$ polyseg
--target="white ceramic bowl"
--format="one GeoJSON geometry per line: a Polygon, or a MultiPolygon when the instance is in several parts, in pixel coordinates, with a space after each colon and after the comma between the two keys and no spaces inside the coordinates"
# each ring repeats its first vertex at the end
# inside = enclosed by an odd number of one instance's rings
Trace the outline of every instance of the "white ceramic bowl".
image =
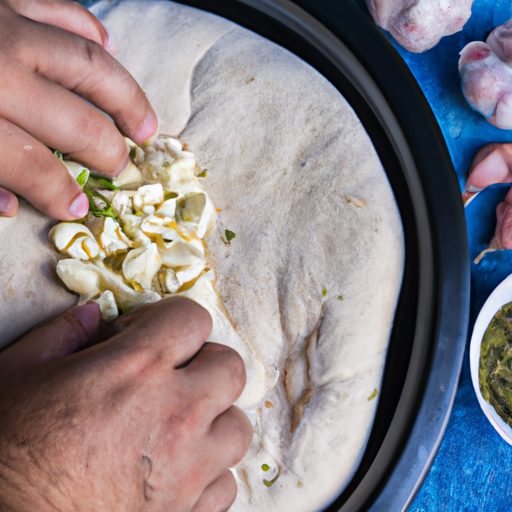
{"type": "Polygon", "coordinates": [[[483,411],[495,429],[506,442],[512,445],[512,429],[498,414],[492,405],[487,402],[483,397],[480,388],[479,378],[480,350],[483,337],[487,328],[495,315],[502,306],[512,301],[512,275],[510,275],[494,290],[485,303],[481,310],[475,323],[470,344],[470,367],[472,382],[480,405],[483,411]]]}

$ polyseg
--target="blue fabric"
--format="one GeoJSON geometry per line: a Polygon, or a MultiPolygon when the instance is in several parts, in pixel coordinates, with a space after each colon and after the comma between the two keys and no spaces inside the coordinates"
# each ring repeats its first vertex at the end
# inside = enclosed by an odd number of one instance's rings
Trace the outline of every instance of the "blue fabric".
{"type": "MultiPolygon", "coordinates": [[[[466,348],[462,373],[454,406],[440,450],[422,487],[410,508],[410,512],[437,512],[444,511],[507,512],[512,510],[512,448],[499,437],[480,409],[470,380],[468,349],[466,348]]],[[[492,126],[469,107],[462,95],[458,70],[458,54],[468,42],[485,39],[489,32],[512,17],[512,2],[501,0],[476,0],[473,6],[473,14],[462,32],[443,39],[436,47],[422,54],[413,54],[396,46],[421,86],[435,114],[445,138],[462,191],[466,178],[466,172],[476,151],[485,144],[491,142],[512,142],[512,131],[502,130],[492,126]]],[[[510,186],[497,184],[480,193],[466,208],[466,216],[472,261],[488,244],[493,235],[496,224],[495,208],[503,199],[510,186]]],[[[479,264],[471,263],[471,308],[470,331],[481,307],[494,288],[512,272],[512,251],[501,251],[486,254],[479,264]]]]}

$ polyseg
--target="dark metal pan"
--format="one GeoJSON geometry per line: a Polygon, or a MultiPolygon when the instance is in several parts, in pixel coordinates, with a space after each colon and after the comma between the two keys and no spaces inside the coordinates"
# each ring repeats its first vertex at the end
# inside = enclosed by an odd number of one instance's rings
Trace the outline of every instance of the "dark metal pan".
{"type": "Polygon", "coordinates": [[[239,24],[286,48],[307,62],[327,78],[351,104],[371,138],[389,178],[402,216],[406,247],[405,274],[389,347],[378,409],[367,447],[358,471],[346,489],[325,512],[392,512],[405,510],[418,490],[438,450],[454,399],[466,341],[469,309],[469,257],[463,208],[457,181],[440,129],[424,96],[402,59],[375,26],[362,5],[352,0],[187,0],[179,0],[185,4],[215,13],[239,24]]]}

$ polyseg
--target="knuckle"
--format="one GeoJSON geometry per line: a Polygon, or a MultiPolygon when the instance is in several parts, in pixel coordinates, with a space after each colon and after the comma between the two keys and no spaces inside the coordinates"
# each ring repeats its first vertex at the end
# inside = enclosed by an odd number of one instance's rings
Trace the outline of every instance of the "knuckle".
{"type": "Polygon", "coordinates": [[[246,371],[244,362],[242,358],[239,353],[232,349],[226,347],[229,351],[229,355],[227,368],[229,371],[229,383],[237,392],[241,393],[245,385],[246,381],[246,371]]]}
{"type": "Polygon", "coordinates": [[[203,400],[197,400],[184,407],[180,407],[172,413],[169,419],[169,426],[174,435],[181,439],[196,439],[198,434],[204,433],[209,423],[208,408],[207,403],[203,400]]]}
{"type": "Polygon", "coordinates": [[[235,478],[233,474],[228,470],[222,477],[218,508],[219,512],[223,512],[228,510],[235,500],[237,495],[237,483],[235,478]]]}
{"type": "Polygon", "coordinates": [[[229,413],[231,414],[230,435],[230,443],[233,448],[233,464],[238,463],[243,457],[249,448],[253,435],[253,427],[246,415],[241,410],[234,406],[229,409],[229,413]]]}

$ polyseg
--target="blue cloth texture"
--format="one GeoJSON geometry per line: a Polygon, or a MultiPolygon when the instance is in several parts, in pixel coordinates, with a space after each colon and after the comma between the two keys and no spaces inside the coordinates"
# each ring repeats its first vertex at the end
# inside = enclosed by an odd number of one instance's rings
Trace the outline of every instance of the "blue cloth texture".
{"type": "MultiPolygon", "coordinates": [[[[479,407],[470,378],[468,347],[466,347],[461,377],[448,427],[436,459],[421,489],[410,507],[408,512],[507,512],[512,510],[512,449],[495,431],[479,407]]],[[[491,142],[512,142],[512,131],[499,129],[491,125],[479,114],[471,110],[462,93],[458,69],[459,53],[468,42],[485,40],[489,32],[512,17],[512,2],[501,0],[475,0],[471,18],[461,32],[445,38],[434,48],[421,54],[410,53],[392,42],[407,63],[427,98],[442,130],[462,191],[472,159],[479,147],[491,142]]],[[[495,185],[480,193],[466,208],[466,215],[471,261],[486,247],[494,234],[496,223],[495,209],[509,189],[509,185],[495,185]]],[[[471,263],[471,309],[469,337],[475,320],[486,299],[498,284],[512,272],[512,251],[499,251],[486,254],[479,264],[471,263]]]]}

